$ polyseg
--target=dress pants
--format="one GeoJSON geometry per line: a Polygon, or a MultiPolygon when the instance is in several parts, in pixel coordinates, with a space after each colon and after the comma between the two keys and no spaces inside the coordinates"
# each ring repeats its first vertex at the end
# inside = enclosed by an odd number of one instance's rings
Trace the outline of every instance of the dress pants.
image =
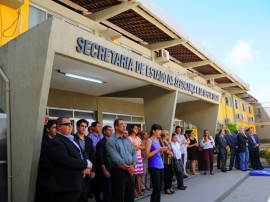
{"type": "Polygon", "coordinates": [[[134,202],[134,196],[135,184],[135,180],[134,176],[130,176],[130,175],[127,170],[123,170],[120,168],[116,168],[112,167],[111,170],[111,178],[112,198],[112,202],[134,202]]]}
{"type": "Polygon", "coordinates": [[[172,187],[173,172],[172,165],[173,164],[164,164],[164,190],[169,189],[172,187]]]}
{"type": "Polygon", "coordinates": [[[230,160],[229,169],[232,169],[234,166],[236,154],[236,149],[234,148],[230,148],[230,160]]]}
{"type": "Polygon", "coordinates": [[[161,196],[161,189],[163,177],[163,169],[154,168],[150,167],[149,170],[150,175],[151,177],[153,189],[150,200],[150,202],[160,202],[161,196]]]}
{"type": "Polygon", "coordinates": [[[84,193],[82,192],[58,192],[54,193],[54,202],[82,202],[84,201],[83,196],[84,193]]]}
{"type": "Polygon", "coordinates": [[[148,171],[148,160],[149,159],[145,158],[143,160],[143,174],[141,176],[141,189],[147,189],[145,188],[149,189],[150,187],[150,175],[148,171]]]}
{"type": "Polygon", "coordinates": [[[210,171],[213,171],[213,162],[214,156],[213,149],[211,148],[207,149],[205,149],[203,150],[204,154],[204,170],[207,171],[208,171],[208,166],[210,161],[210,171]]]}
{"type": "Polygon", "coordinates": [[[249,152],[248,147],[246,147],[246,151],[244,152],[239,152],[240,162],[240,169],[244,171],[249,169],[248,163],[249,161],[249,152]]]}
{"type": "Polygon", "coordinates": [[[236,149],[235,154],[235,168],[240,169],[240,160],[239,153],[238,149],[236,149]]]}
{"type": "Polygon", "coordinates": [[[176,176],[177,182],[177,186],[178,188],[183,186],[183,174],[184,176],[183,170],[183,166],[182,161],[181,159],[177,159],[176,161],[175,159],[174,166],[174,171],[176,176]]]}
{"type": "Polygon", "coordinates": [[[100,179],[99,172],[96,172],[95,178],[91,179],[89,185],[90,183],[90,189],[88,189],[89,191],[89,193],[93,193],[95,198],[96,202],[101,202],[102,200],[101,201],[100,190],[100,185],[99,187],[100,179]]]}
{"type": "Polygon", "coordinates": [[[53,202],[54,198],[54,197],[53,193],[48,191],[48,187],[37,187],[39,186],[36,187],[35,202],[53,202]]]}
{"type": "Polygon", "coordinates": [[[226,171],[226,165],[227,155],[227,151],[225,149],[221,149],[220,147],[219,154],[220,154],[221,168],[222,171],[226,171]]]}
{"type": "Polygon", "coordinates": [[[263,169],[263,167],[260,160],[259,148],[257,147],[255,148],[254,148],[251,150],[249,150],[250,158],[251,165],[253,169],[263,169]]]}
{"type": "Polygon", "coordinates": [[[112,200],[112,195],[111,182],[110,178],[104,178],[103,181],[104,190],[103,191],[103,200],[101,201],[106,202],[111,202],[112,200]]]}
{"type": "Polygon", "coordinates": [[[187,150],[185,153],[181,154],[181,156],[183,167],[183,172],[186,173],[186,169],[187,157],[187,150]]]}
{"type": "Polygon", "coordinates": [[[217,157],[217,168],[220,169],[221,167],[221,156],[220,152],[218,152],[217,157]]]}

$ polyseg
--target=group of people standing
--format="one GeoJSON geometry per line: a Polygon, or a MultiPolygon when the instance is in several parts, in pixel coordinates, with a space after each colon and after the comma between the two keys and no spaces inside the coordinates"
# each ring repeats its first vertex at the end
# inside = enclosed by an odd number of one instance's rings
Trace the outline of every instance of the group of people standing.
{"type": "Polygon", "coordinates": [[[248,159],[250,155],[253,169],[263,169],[258,157],[259,153],[259,138],[253,134],[253,129],[249,128],[247,136],[240,128],[238,135],[232,134],[227,130],[222,130],[216,135],[215,140],[211,137],[208,130],[204,130],[202,139],[199,144],[194,136],[194,132],[189,130],[182,134],[182,128],[176,125],[175,132],[171,135],[158,124],[153,124],[150,131],[150,135],[145,131],[141,131],[137,125],[132,125],[127,134],[127,126],[124,120],[118,118],[114,122],[114,128],[108,125],[101,128],[100,122],[93,122],[90,127],[87,120],[81,119],[76,122],[76,134],[72,134],[72,121],[66,117],[60,117],[56,120],[50,120],[46,118],[41,150],[37,180],[35,201],[58,202],[87,202],[89,197],[93,195],[97,202],[133,202],[136,197],[143,196],[145,192],[152,191],[150,202],[160,202],[162,186],[165,194],[171,194],[175,192],[172,187],[173,176],[175,175],[177,183],[177,189],[182,190],[186,189],[183,178],[188,178],[186,162],[190,160],[190,172],[195,175],[199,149],[202,149],[204,156],[204,174],[206,175],[210,166],[210,174],[213,175],[213,168],[214,150],[218,149],[218,166],[226,173],[226,158],[229,145],[231,153],[230,170],[234,165],[244,171],[248,169],[248,159]]]}
{"type": "Polygon", "coordinates": [[[238,170],[246,171],[251,169],[256,170],[262,170],[264,169],[261,163],[259,153],[260,141],[258,136],[254,132],[253,127],[249,127],[245,132],[243,128],[240,128],[237,134],[231,133],[229,129],[223,129],[219,131],[215,138],[215,141],[219,151],[217,161],[217,168],[224,172],[232,170],[234,166],[238,170]],[[229,169],[226,168],[227,152],[230,149],[230,158],[229,169]],[[249,168],[249,160],[250,162],[251,168],[249,168]]]}

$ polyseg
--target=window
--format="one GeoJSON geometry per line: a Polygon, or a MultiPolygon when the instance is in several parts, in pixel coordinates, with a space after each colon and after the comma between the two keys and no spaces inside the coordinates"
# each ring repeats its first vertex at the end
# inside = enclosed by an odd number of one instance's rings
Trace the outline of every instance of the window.
{"type": "Polygon", "coordinates": [[[82,29],[90,33],[92,33],[92,30],[82,25],[77,24],[77,23],[65,18],[65,17],[57,15],[57,14],[51,12],[33,5],[30,5],[29,11],[29,15],[28,28],[30,29],[35,26],[39,24],[53,16],[59,19],[64,20],[64,21],[82,29]]]}
{"type": "Polygon", "coordinates": [[[252,114],[252,110],[250,106],[248,108],[249,114],[252,114]]]}
{"type": "Polygon", "coordinates": [[[231,106],[231,99],[229,97],[225,97],[225,99],[226,105],[231,106]]]}
{"type": "Polygon", "coordinates": [[[242,103],[242,111],[245,112],[246,111],[246,107],[244,103],[242,103]]]}
{"type": "Polygon", "coordinates": [[[235,109],[239,109],[238,100],[234,100],[235,108],[235,109]]]}
{"type": "Polygon", "coordinates": [[[95,112],[91,111],[79,110],[72,109],[68,109],[58,108],[48,107],[47,109],[47,113],[49,117],[49,119],[54,120],[55,120],[59,117],[69,117],[71,121],[73,128],[72,134],[73,132],[73,134],[77,132],[76,129],[76,124],[78,120],[82,119],[82,118],[87,120],[89,123],[90,124],[95,121],[96,121],[96,116],[95,112]]]}
{"type": "Polygon", "coordinates": [[[129,129],[132,124],[135,124],[141,127],[142,131],[144,128],[144,117],[142,116],[131,115],[123,114],[118,114],[112,113],[104,112],[102,113],[103,119],[103,125],[109,125],[113,127],[114,120],[120,118],[124,120],[127,124],[127,129],[129,129]]]}

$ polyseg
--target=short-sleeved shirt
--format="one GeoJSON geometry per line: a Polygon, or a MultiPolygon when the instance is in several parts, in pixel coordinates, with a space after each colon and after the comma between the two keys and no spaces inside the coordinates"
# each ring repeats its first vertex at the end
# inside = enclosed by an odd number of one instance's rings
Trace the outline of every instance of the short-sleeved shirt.
{"type": "MultiPolygon", "coordinates": [[[[136,146],[140,146],[142,142],[140,138],[137,136],[135,137],[137,138],[134,138],[130,136],[128,137],[132,144],[134,144],[136,146]]],[[[136,151],[136,154],[140,156],[141,156],[141,150],[140,149],[136,151]]]]}

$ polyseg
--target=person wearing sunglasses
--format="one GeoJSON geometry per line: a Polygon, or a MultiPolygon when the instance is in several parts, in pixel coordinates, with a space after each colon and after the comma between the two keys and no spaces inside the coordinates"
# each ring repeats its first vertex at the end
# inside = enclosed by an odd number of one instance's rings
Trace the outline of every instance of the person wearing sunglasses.
{"type": "Polygon", "coordinates": [[[59,117],[57,120],[57,129],[58,131],[55,137],[48,143],[47,152],[49,160],[51,164],[51,170],[52,174],[49,180],[49,191],[54,193],[54,202],[78,202],[82,200],[85,187],[84,177],[90,174],[92,167],[92,163],[88,160],[86,155],[82,151],[79,145],[74,141],[74,137],[71,133],[72,129],[72,124],[69,118],[65,117],[59,117]]]}

